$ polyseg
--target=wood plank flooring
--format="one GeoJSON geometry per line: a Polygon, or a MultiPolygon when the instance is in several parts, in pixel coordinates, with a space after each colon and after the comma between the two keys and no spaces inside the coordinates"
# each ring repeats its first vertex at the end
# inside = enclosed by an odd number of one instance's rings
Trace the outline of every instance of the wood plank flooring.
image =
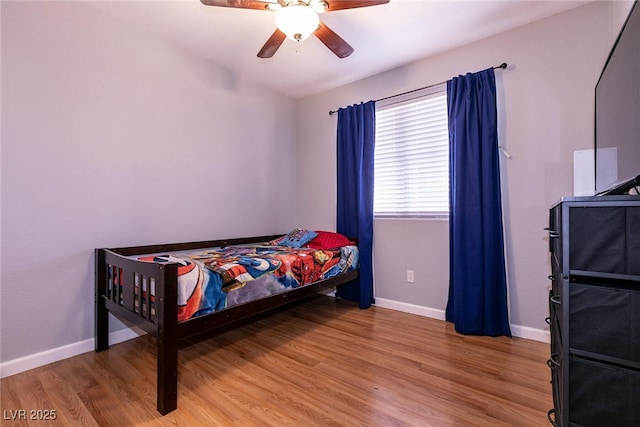
{"type": "Polygon", "coordinates": [[[106,353],[91,352],[0,380],[2,426],[334,426],[549,426],[545,416],[552,404],[547,344],[516,338],[471,337],[457,334],[450,323],[377,307],[362,311],[351,303],[322,296],[250,324],[206,339],[187,342],[179,351],[178,409],[162,418],[155,410],[155,339],[143,337],[112,346],[106,353]],[[29,420],[32,410],[55,410],[55,421],[29,420]],[[12,419],[20,409],[26,410],[26,420],[12,419]]]}

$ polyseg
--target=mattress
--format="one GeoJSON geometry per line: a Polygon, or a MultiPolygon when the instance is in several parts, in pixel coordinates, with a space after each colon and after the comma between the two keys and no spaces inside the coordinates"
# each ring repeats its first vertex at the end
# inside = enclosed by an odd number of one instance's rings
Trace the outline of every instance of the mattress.
{"type": "MultiPolygon", "coordinates": [[[[351,245],[328,249],[296,248],[263,243],[209,248],[192,251],[138,255],[134,259],[146,262],[178,264],[178,322],[183,321],[280,293],[339,275],[358,267],[359,255],[357,246],[351,245]]],[[[135,283],[136,296],[140,291],[146,294],[150,286],[152,306],[155,294],[154,283],[135,283]]]]}

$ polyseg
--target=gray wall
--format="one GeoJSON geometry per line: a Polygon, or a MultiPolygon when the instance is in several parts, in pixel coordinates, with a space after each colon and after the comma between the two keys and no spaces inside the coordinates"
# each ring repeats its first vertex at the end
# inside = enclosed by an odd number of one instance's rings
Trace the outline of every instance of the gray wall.
{"type": "MultiPolygon", "coordinates": [[[[499,91],[499,128],[501,145],[514,157],[508,160],[501,156],[503,183],[503,202],[509,285],[510,318],[516,334],[546,340],[544,319],[548,311],[547,301],[549,285],[548,237],[544,229],[547,225],[549,207],[562,196],[572,194],[572,151],[593,148],[594,87],[621,22],[631,4],[595,2],[477,42],[299,101],[297,110],[298,136],[297,163],[309,173],[297,175],[297,224],[335,227],[335,179],[311,172],[335,169],[335,138],[336,116],[328,116],[327,112],[342,106],[387,96],[444,81],[456,75],[479,70],[507,62],[509,69],[496,72],[499,91]]],[[[448,289],[448,222],[444,220],[387,220],[375,220],[375,296],[382,304],[441,317],[446,304],[448,289]],[[415,270],[415,284],[406,284],[406,269],[415,270]]]]}

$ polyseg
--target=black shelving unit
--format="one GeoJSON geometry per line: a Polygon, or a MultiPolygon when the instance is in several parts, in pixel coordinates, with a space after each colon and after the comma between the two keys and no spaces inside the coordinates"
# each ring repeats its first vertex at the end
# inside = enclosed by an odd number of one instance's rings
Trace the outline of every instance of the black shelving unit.
{"type": "Polygon", "coordinates": [[[550,209],[549,228],[549,247],[551,254],[551,289],[549,293],[549,316],[547,320],[551,333],[551,354],[548,362],[551,372],[554,407],[549,411],[548,418],[553,426],[611,427],[640,426],[640,196],[626,196],[565,197],[550,209]]]}

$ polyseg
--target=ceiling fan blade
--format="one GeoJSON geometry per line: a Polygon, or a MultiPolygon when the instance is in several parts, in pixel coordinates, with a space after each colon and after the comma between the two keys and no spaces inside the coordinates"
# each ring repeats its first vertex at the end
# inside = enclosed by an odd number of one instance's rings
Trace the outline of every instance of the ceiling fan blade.
{"type": "Polygon", "coordinates": [[[269,5],[274,4],[278,4],[278,1],[270,1],[248,0],[200,0],[202,4],[209,6],[227,7],[234,8],[252,9],[261,10],[269,10],[269,5]]]}
{"type": "Polygon", "coordinates": [[[318,38],[323,43],[337,56],[340,58],[344,58],[349,56],[354,50],[348,43],[333,31],[325,24],[321,23],[318,29],[314,33],[318,38]]]}
{"type": "Polygon", "coordinates": [[[283,32],[278,29],[277,28],[274,32],[263,46],[257,55],[258,57],[263,58],[271,58],[276,52],[284,41],[286,36],[283,32]]]}
{"type": "Polygon", "coordinates": [[[358,8],[372,6],[389,3],[390,0],[326,0],[328,4],[328,7],[326,11],[331,11],[347,9],[358,8]]]}

